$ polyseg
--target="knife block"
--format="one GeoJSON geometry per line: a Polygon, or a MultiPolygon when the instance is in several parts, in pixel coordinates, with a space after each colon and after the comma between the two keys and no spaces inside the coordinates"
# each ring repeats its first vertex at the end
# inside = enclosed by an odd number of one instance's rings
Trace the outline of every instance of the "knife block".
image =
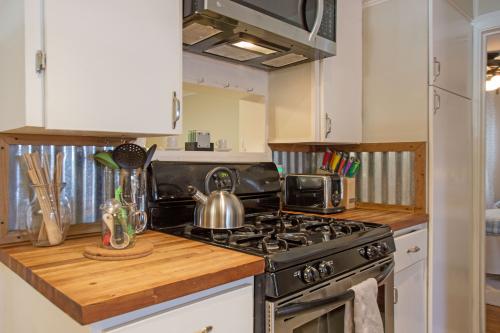
{"type": "Polygon", "coordinates": [[[356,204],[356,182],[355,178],[351,178],[345,177],[343,179],[343,205],[347,211],[349,209],[354,209],[356,204]]]}

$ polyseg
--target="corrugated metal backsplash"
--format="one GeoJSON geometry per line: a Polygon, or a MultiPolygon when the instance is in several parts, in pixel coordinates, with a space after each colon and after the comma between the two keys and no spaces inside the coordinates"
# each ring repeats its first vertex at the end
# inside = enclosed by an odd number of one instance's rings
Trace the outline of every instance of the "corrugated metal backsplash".
{"type": "MultiPolygon", "coordinates": [[[[415,153],[409,151],[405,152],[372,152],[350,153],[361,161],[361,168],[356,178],[356,196],[358,201],[363,202],[400,205],[414,205],[415,203],[413,172],[415,153]]],[[[321,165],[323,157],[323,152],[287,152],[273,151],[273,161],[277,164],[282,165],[284,175],[291,173],[316,173],[316,171],[321,165]]]]}
{"type": "Polygon", "coordinates": [[[51,169],[58,151],[62,151],[64,155],[63,180],[66,184],[65,193],[70,200],[73,218],[71,223],[92,223],[98,220],[99,212],[99,205],[106,199],[113,196],[114,183],[118,181],[118,175],[109,169],[97,164],[91,156],[97,151],[109,150],[113,147],[76,146],[31,145],[10,145],[9,150],[9,198],[9,230],[25,229],[27,201],[33,198],[33,193],[30,188],[24,163],[21,158],[22,154],[38,151],[42,154],[48,153],[51,169]]]}

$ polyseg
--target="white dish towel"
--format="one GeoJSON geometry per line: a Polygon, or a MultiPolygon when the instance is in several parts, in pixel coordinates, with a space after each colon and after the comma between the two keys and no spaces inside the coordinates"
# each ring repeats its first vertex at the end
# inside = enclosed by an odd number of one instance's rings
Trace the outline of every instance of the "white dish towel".
{"type": "MultiPolygon", "coordinates": [[[[347,332],[362,333],[384,333],[384,328],[379,308],[377,302],[378,284],[375,278],[370,278],[351,288],[355,294],[353,310],[353,314],[349,313],[351,309],[347,306],[346,317],[353,318],[354,326],[354,330],[350,329],[350,325],[346,325],[348,329],[347,332]]],[[[351,320],[347,320],[346,321],[351,322],[351,320]]]]}

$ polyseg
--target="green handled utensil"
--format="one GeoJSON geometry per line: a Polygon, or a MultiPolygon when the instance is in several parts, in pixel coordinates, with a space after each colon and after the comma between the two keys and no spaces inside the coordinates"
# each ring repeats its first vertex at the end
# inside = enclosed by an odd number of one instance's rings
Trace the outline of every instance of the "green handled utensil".
{"type": "Polygon", "coordinates": [[[107,167],[113,170],[119,169],[118,165],[114,160],[111,153],[109,152],[97,152],[99,153],[94,154],[93,158],[98,162],[107,167]]]}

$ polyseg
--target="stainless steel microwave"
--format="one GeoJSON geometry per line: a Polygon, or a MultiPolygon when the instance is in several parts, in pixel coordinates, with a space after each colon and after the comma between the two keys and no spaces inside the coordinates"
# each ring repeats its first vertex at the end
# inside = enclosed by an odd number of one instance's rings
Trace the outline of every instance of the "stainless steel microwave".
{"type": "Polygon", "coordinates": [[[184,0],[183,5],[183,40],[184,50],[266,70],[274,70],[335,55],[336,51],[336,0],[184,0]]]}

